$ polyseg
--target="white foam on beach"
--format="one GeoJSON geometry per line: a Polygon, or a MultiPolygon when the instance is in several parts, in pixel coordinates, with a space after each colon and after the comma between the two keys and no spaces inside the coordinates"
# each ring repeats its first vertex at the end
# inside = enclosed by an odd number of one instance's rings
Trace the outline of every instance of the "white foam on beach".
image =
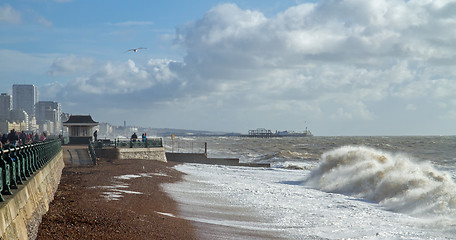
{"type": "Polygon", "coordinates": [[[167,177],[169,176],[165,173],[141,173],[140,176],[145,177],[149,177],[158,176],[163,177],[167,177]]]}
{"type": "Polygon", "coordinates": [[[140,175],[126,174],[128,175],[115,176],[112,178],[123,180],[128,180],[141,177],[141,175],[140,175]]]}
{"type": "Polygon", "coordinates": [[[171,213],[167,213],[155,211],[155,213],[166,216],[176,218],[176,216],[175,215],[171,213]]]}
{"type": "MultiPolygon", "coordinates": [[[[438,228],[434,229],[435,225],[427,226],[427,219],[418,218],[402,213],[385,210],[383,206],[365,199],[337,193],[326,192],[303,185],[303,181],[310,176],[310,170],[272,169],[191,164],[175,165],[176,169],[186,174],[182,182],[163,185],[164,190],[170,194],[179,204],[181,216],[194,222],[202,239],[357,239],[451,239],[455,234],[448,231],[442,232],[438,228]]],[[[314,162],[314,169],[319,162],[314,162]]]]}
{"type": "Polygon", "coordinates": [[[139,174],[129,174],[118,176],[114,176],[113,179],[112,185],[106,186],[96,186],[96,188],[100,188],[107,189],[107,190],[103,192],[101,196],[107,200],[109,201],[113,201],[120,200],[123,196],[123,194],[135,194],[139,195],[144,193],[140,192],[134,191],[124,190],[129,187],[129,184],[122,182],[122,180],[129,180],[142,177],[164,176],[168,176],[166,174],[160,173],[141,173],[139,174]]]}
{"type": "Polygon", "coordinates": [[[113,192],[103,192],[102,195],[103,198],[105,198],[105,200],[110,201],[116,201],[123,197],[121,193],[113,192]]]}

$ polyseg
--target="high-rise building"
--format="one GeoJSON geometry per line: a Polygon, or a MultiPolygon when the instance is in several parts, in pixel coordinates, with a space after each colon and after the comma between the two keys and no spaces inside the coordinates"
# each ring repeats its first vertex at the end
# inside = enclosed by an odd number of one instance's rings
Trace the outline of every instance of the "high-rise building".
{"type": "Polygon", "coordinates": [[[9,119],[10,113],[11,108],[12,110],[12,97],[6,93],[1,93],[0,98],[0,120],[5,120],[9,119]]]}
{"type": "Polygon", "coordinates": [[[40,101],[36,104],[35,109],[37,123],[40,123],[44,121],[61,122],[61,113],[62,115],[61,108],[61,104],[57,102],[51,101],[40,101]]]}
{"type": "Polygon", "coordinates": [[[35,105],[38,101],[38,91],[36,86],[29,84],[14,84],[13,87],[13,109],[19,110],[23,110],[29,115],[35,116],[35,105]]]}
{"type": "Polygon", "coordinates": [[[51,133],[56,133],[60,131],[61,127],[61,104],[57,102],[51,101],[40,101],[35,105],[36,119],[37,123],[42,131],[47,131],[51,133]],[[46,129],[40,127],[42,126],[49,126],[46,129]]]}

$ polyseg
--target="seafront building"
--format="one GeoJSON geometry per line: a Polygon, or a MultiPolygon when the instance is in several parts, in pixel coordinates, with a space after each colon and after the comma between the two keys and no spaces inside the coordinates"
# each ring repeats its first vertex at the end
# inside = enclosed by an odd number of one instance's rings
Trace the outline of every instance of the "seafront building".
{"type": "MultiPolygon", "coordinates": [[[[14,109],[10,111],[10,116],[9,120],[13,122],[19,123],[24,122],[25,124],[25,126],[20,128],[22,129],[19,131],[29,131],[29,116],[26,111],[25,111],[21,109],[14,109]]],[[[17,130],[19,129],[13,128],[17,130]]]]}
{"type": "Polygon", "coordinates": [[[19,110],[23,110],[30,116],[34,116],[35,114],[35,105],[38,101],[38,90],[36,86],[28,84],[14,84],[13,87],[13,109],[19,110]]]}
{"type": "Polygon", "coordinates": [[[45,132],[49,134],[62,134],[64,131],[62,123],[62,112],[60,103],[53,101],[38,101],[38,88],[32,84],[14,84],[12,87],[12,97],[6,93],[0,93],[0,133],[6,133],[13,129],[20,131],[41,132],[45,132]]]}
{"type": "Polygon", "coordinates": [[[2,133],[7,133],[13,129],[17,131],[28,131],[27,129],[27,125],[24,121],[20,122],[11,121],[13,122],[11,122],[6,120],[2,120],[1,122],[0,120],[0,128],[2,133]]]}
{"type": "Polygon", "coordinates": [[[12,110],[12,96],[7,94],[8,93],[1,93],[0,98],[0,119],[1,121],[9,119],[11,108],[12,110]]]}
{"type": "Polygon", "coordinates": [[[62,124],[68,128],[69,138],[69,144],[88,144],[92,137],[92,132],[94,127],[98,126],[98,122],[95,122],[90,115],[71,115],[69,119],[62,124]]]}
{"type": "Polygon", "coordinates": [[[62,114],[61,108],[61,104],[57,102],[51,101],[39,101],[35,107],[36,117],[36,121],[39,126],[39,130],[42,132],[57,133],[61,132],[62,126],[61,116],[62,114]]]}

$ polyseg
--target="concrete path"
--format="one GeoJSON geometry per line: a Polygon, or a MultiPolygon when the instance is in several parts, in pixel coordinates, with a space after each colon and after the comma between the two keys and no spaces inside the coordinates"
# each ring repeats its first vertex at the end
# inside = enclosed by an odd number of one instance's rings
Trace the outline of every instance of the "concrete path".
{"type": "Polygon", "coordinates": [[[89,153],[88,146],[82,145],[64,145],[63,147],[62,145],[63,152],[63,156],[65,164],[66,165],[93,165],[93,163],[89,155],[89,153]]]}

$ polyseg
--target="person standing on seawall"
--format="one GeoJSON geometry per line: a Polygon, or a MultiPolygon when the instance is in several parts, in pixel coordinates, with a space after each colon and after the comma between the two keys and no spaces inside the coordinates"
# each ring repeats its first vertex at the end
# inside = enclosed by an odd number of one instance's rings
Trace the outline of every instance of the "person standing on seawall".
{"type": "Polygon", "coordinates": [[[93,132],[94,141],[97,141],[97,130],[95,130],[94,134],[93,132]]]}
{"type": "Polygon", "coordinates": [[[134,142],[136,142],[136,141],[138,137],[135,132],[134,134],[133,132],[133,135],[132,135],[130,140],[134,142]]]}

